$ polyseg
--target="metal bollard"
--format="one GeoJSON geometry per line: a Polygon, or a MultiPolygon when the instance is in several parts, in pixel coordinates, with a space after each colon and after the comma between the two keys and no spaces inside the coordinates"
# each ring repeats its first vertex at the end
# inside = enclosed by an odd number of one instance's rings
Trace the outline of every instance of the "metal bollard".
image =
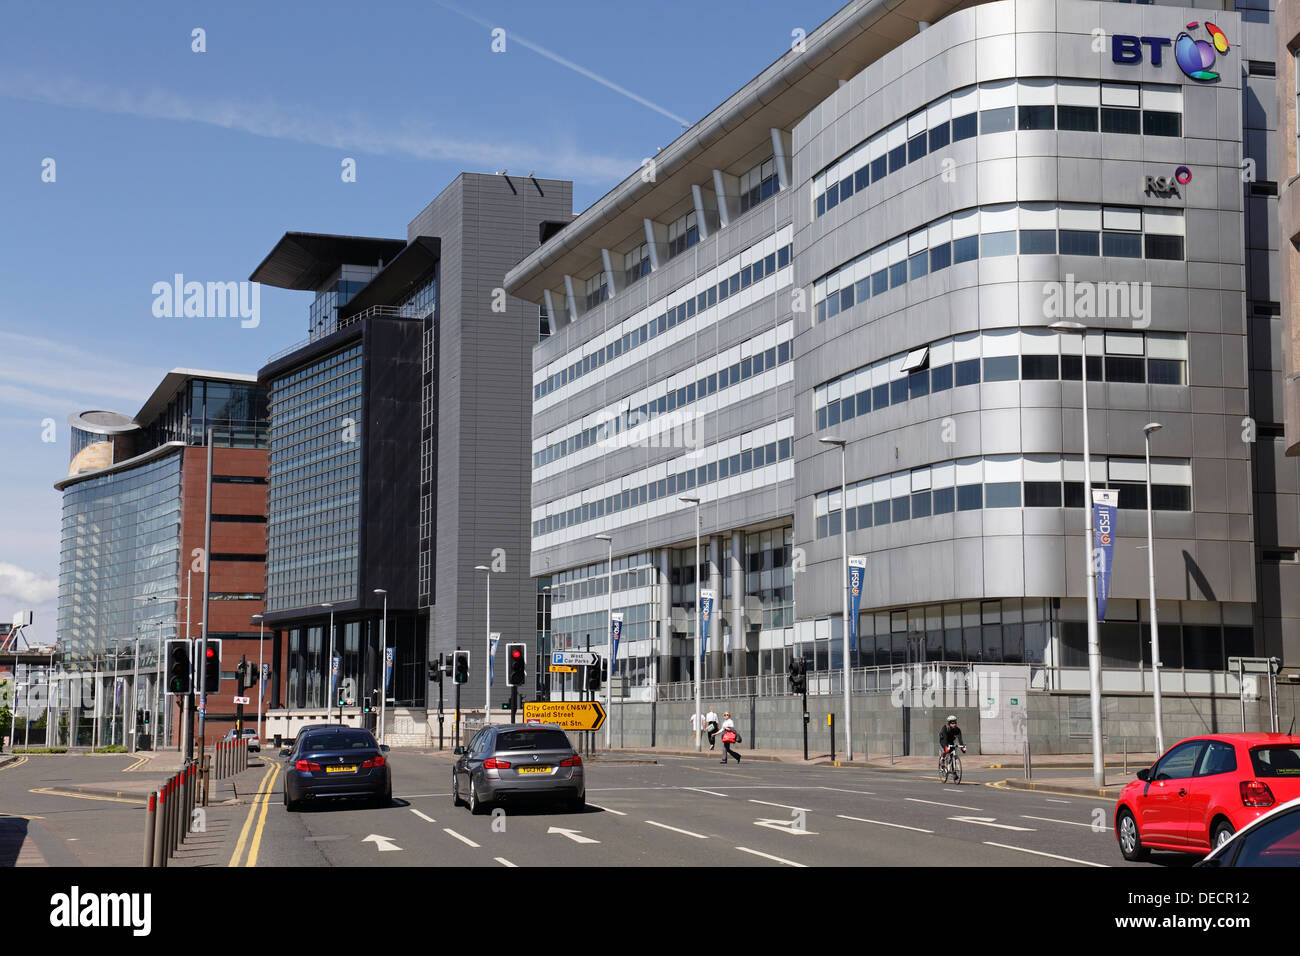
{"type": "Polygon", "coordinates": [[[190,795],[188,766],[180,772],[181,782],[181,798],[180,805],[182,809],[182,817],[178,829],[177,846],[182,845],[188,828],[190,795]]]}
{"type": "Polygon", "coordinates": [[[164,865],[162,822],[165,812],[165,790],[161,788],[157,792],[158,810],[153,819],[155,825],[154,830],[152,865],[157,868],[164,865]]]}
{"type": "Polygon", "coordinates": [[[150,793],[148,801],[144,847],[143,866],[147,868],[153,866],[156,807],[156,794],[150,793]]]}
{"type": "Polygon", "coordinates": [[[1024,774],[1026,780],[1032,780],[1032,774],[1031,753],[1029,740],[1026,738],[1024,746],[1024,774]]]}
{"type": "Polygon", "coordinates": [[[178,772],[172,778],[172,817],[169,840],[169,853],[174,854],[178,848],[179,840],[179,828],[182,807],[180,799],[180,776],[178,772]]]}

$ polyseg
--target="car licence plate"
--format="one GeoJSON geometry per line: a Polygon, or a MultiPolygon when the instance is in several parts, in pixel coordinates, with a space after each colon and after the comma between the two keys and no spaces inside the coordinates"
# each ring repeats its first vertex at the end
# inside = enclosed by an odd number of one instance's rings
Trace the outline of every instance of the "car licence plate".
{"type": "Polygon", "coordinates": [[[357,772],[357,765],[350,765],[348,766],[333,766],[325,768],[327,773],[357,772]]]}
{"type": "Polygon", "coordinates": [[[521,774],[549,774],[552,768],[548,766],[543,767],[522,767],[517,771],[521,774]]]}

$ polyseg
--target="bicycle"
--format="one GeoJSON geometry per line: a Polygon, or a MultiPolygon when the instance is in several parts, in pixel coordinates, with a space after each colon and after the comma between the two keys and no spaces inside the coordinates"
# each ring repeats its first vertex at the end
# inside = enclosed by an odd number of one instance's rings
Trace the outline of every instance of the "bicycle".
{"type": "Polygon", "coordinates": [[[957,747],[951,745],[941,757],[939,765],[939,771],[942,778],[942,782],[947,783],[950,775],[954,784],[960,784],[962,774],[960,758],[957,754],[957,747]]]}

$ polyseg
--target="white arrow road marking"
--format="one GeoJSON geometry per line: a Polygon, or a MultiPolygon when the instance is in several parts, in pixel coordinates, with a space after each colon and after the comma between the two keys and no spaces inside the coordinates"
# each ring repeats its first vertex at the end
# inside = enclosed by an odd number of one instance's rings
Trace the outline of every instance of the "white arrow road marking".
{"type": "Polygon", "coordinates": [[[700,839],[707,839],[707,836],[653,821],[648,819],[645,823],[658,827],[685,835],[700,839]]]}
{"type": "Polygon", "coordinates": [[[408,810],[414,814],[429,823],[436,823],[435,819],[427,815],[421,811],[411,806],[408,810]]]}
{"type": "Polygon", "coordinates": [[[817,832],[794,828],[795,820],[774,820],[765,818],[761,818],[755,822],[754,825],[768,828],[794,835],[818,835],[817,832]]]}
{"type": "Polygon", "coordinates": [[[502,857],[495,857],[494,860],[504,866],[510,868],[517,868],[517,865],[502,857]]]}
{"type": "Polygon", "coordinates": [[[1108,865],[1058,855],[1014,846],[997,843],[990,841],[984,841],[985,845],[988,845],[1035,855],[1053,858],[1088,866],[1104,868],[1108,868],[1108,865]]]}
{"type": "Polygon", "coordinates": [[[396,845],[391,838],[374,834],[368,836],[361,842],[374,842],[379,852],[400,851],[402,848],[396,845]]]}
{"type": "Polygon", "coordinates": [[[750,798],[749,802],[763,805],[804,812],[813,812],[811,809],[807,808],[764,801],[750,798]]]}
{"type": "Polygon", "coordinates": [[[473,848],[479,848],[480,845],[450,828],[444,828],[444,832],[465,844],[473,848]]]}
{"type": "Polygon", "coordinates": [[[956,805],[948,803],[944,803],[916,798],[909,798],[903,798],[907,801],[959,809],[965,809],[979,812],[983,808],[977,808],[961,805],[956,805]]]}
{"type": "Polygon", "coordinates": [[[793,867],[806,868],[806,865],[792,861],[759,851],[744,847],[736,847],[737,850],[761,857],[793,867]]]}
{"type": "Polygon", "coordinates": [[[880,821],[839,814],[838,817],[844,819],[859,822],[869,823],[873,824],[931,834],[935,831],[931,830],[880,821]]]}
{"type": "Polygon", "coordinates": [[[581,835],[581,831],[555,827],[550,827],[547,832],[549,834],[562,834],[574,842],[581,844],[598,844],[600,841],[581,835]]]}
{"type": "Polygon", "coordinates": [[[1083,823],[1072,821],[1068,821],[1021,814],[1023,818],[1045,822],[1050,822],[1077,826],[1092,829],[1092,823],[1083,823]]]}
{"type": "Polygon", "coordinates": [[[947,818],[950,820],[964,822],[996,828],[1024,832],[1036,832],[1034,828],[1028,828],[1010,825],[1001,824],[994,822],[996,818],[989,817],[954,816],[947,818]]]}

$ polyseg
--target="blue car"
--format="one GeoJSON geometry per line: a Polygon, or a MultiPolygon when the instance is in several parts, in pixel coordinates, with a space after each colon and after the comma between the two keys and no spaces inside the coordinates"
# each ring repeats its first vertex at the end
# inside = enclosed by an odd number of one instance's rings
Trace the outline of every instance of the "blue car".
{"type": "Polygon", "coordinates": [[[335,798],[358,798],[370,800],[377,807],[389,806],[392,796],[391,769],[387,756],[389,747],[379,745],[370,731],[341,725],[322,725],[306,728],[300,732],[292,747],[281,750],[281,756],[286,759],[283,794],[285,808],[291,812],[300,809],[303,803],[335,798]]]}

